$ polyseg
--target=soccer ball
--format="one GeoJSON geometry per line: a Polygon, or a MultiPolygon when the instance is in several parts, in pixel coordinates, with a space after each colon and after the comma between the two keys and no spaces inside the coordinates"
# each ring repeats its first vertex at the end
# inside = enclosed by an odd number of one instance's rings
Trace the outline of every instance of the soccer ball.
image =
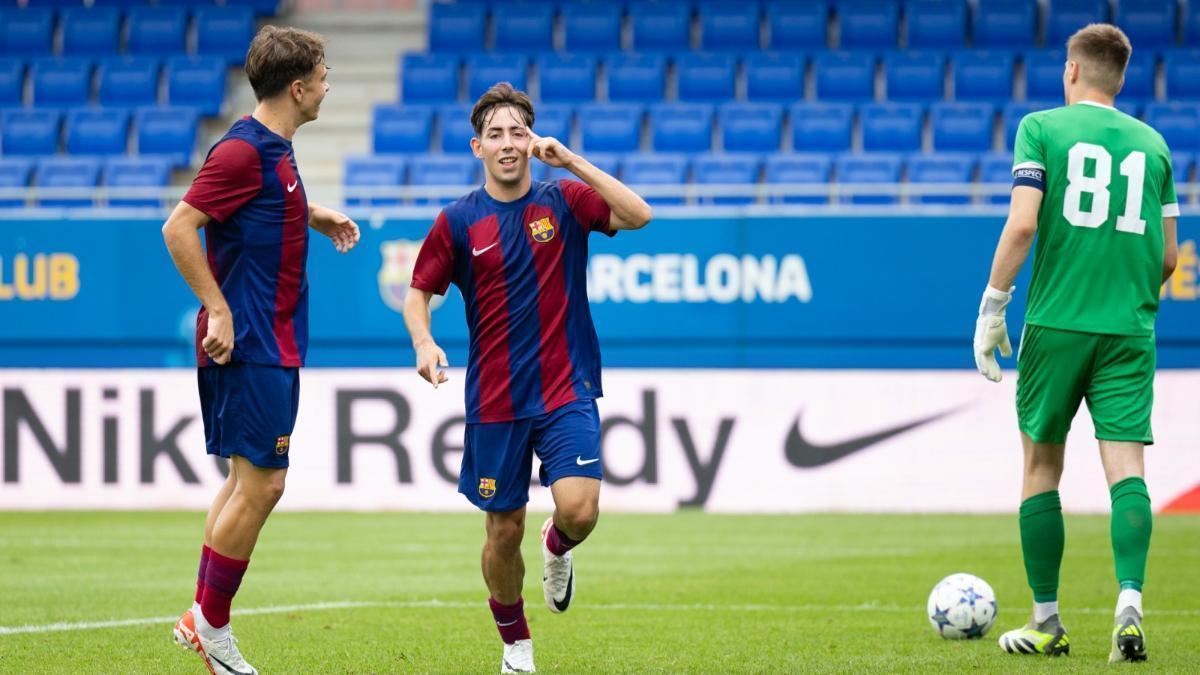
{"type": "Polygon", "coordinates": [[[987,582],[971,574],[957,573],[946,577],[934,587],[929,597],[927,607],[929,621],[937,633],[946,639],[977,639],[985,635],[994,622],[997,612],[997,605],[994,591],[987,582]]]}

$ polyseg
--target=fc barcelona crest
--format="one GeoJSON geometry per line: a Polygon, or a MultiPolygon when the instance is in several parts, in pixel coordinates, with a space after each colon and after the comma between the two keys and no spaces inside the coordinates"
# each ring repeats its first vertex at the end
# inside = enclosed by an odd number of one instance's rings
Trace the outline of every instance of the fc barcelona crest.
{"type": "Polygon", "coordinates": [[[290,435],[285,435],[283,436],[279,436],[276,440],[275,451],[277,455],[286,455],[290,447],[290,435]]]}
{"type": "Polygon", "coordinates": [[[554,238],[556,230],[549,217],[547,216],[528,224],[533,238],[536,242],[543,243],[548,242],[554,238]]]}
{"type": "MultiPolygon", "coordinates": [[[[412,279],[415,265],[423,241],[393,240],[384,242],[380,245],[381,263],[377,277],[381,299],[389,308],[398,313],[402,312],[405,297],[412,279]]],[[[437,309],[444,300],[443,296],[433,295],[430,305],[431,310],[437,309]]]]}
{"type": "Polygon", "coordinates": [[[496,491],[496,482],[494,478],[481,478],[479,484],[478,489],[479,495],[485,499],[489,499],[493,497],[496,491]]]}

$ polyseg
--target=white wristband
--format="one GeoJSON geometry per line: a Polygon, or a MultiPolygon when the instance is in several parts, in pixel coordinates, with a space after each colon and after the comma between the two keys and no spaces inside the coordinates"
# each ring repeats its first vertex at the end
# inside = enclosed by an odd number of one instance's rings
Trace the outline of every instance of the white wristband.
{"type": "Polygon", "coordinates": [[[1003,315],[1007,305],[1011,300],[1015,286],[1011,287],[1008,293],[992,287],[990,285],[985,288],[981,301],[979,312],[980,316],[986,316],[1003,315]]]}

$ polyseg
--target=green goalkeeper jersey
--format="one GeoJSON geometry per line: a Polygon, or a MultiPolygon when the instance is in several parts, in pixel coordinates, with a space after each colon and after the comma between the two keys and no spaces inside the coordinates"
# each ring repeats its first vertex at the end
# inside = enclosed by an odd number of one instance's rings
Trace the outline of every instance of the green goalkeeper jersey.
{"type": "Polygon", "coordinates": [[[1164,247],[1162,218],[1178,216],[1170,153],[1162,136],[1146,124],[1111,107],[1090,102],[1031,113],[1021,121],[1014,146],[1014,185],[1031,185],[1044,191],[1038,218],[1037,240],[1025,322],[1055,329],[1118,335],[1152,335],[1159,301],[1164,247]]]}

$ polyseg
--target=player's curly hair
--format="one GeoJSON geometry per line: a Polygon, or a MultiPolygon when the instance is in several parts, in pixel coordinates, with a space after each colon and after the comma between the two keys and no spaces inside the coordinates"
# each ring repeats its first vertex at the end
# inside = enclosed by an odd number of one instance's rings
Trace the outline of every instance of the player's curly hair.
{"type": "Polygon", "coordinates": [[[480,136],[486,124],[491,118],[495,111],[506,106],[511,106],[520,114],[527,127],[532,128],[534,123],[535,116],[532,103],[528,95],[524,92],[516,89],[508,82],[499,82],[487,90],[476,102],[471,113],[470,120],[476,137],[480,136]]]}
{"type": "Polygon", "coordinates": [[[324,51],[327,39],[317,33],[293,28],[283,28],[269,25],[263,27],[254,38],[249,48],[245,65],[245,71],[258,101],[274,97],[286,91],[294,81],[308,78],[325,59],[324,51]]]}
{"type": "Polygon", "coordinates": [[[1068,59],[1078,61],[1081,65],[1080,78],[1092,86],[1114,96],[1119,92],[1132,51],[1131,43],[1121,29],[1111,24],[1093,23],[1082,28],[1072,35],[1067,42],[1068,59]]]}

